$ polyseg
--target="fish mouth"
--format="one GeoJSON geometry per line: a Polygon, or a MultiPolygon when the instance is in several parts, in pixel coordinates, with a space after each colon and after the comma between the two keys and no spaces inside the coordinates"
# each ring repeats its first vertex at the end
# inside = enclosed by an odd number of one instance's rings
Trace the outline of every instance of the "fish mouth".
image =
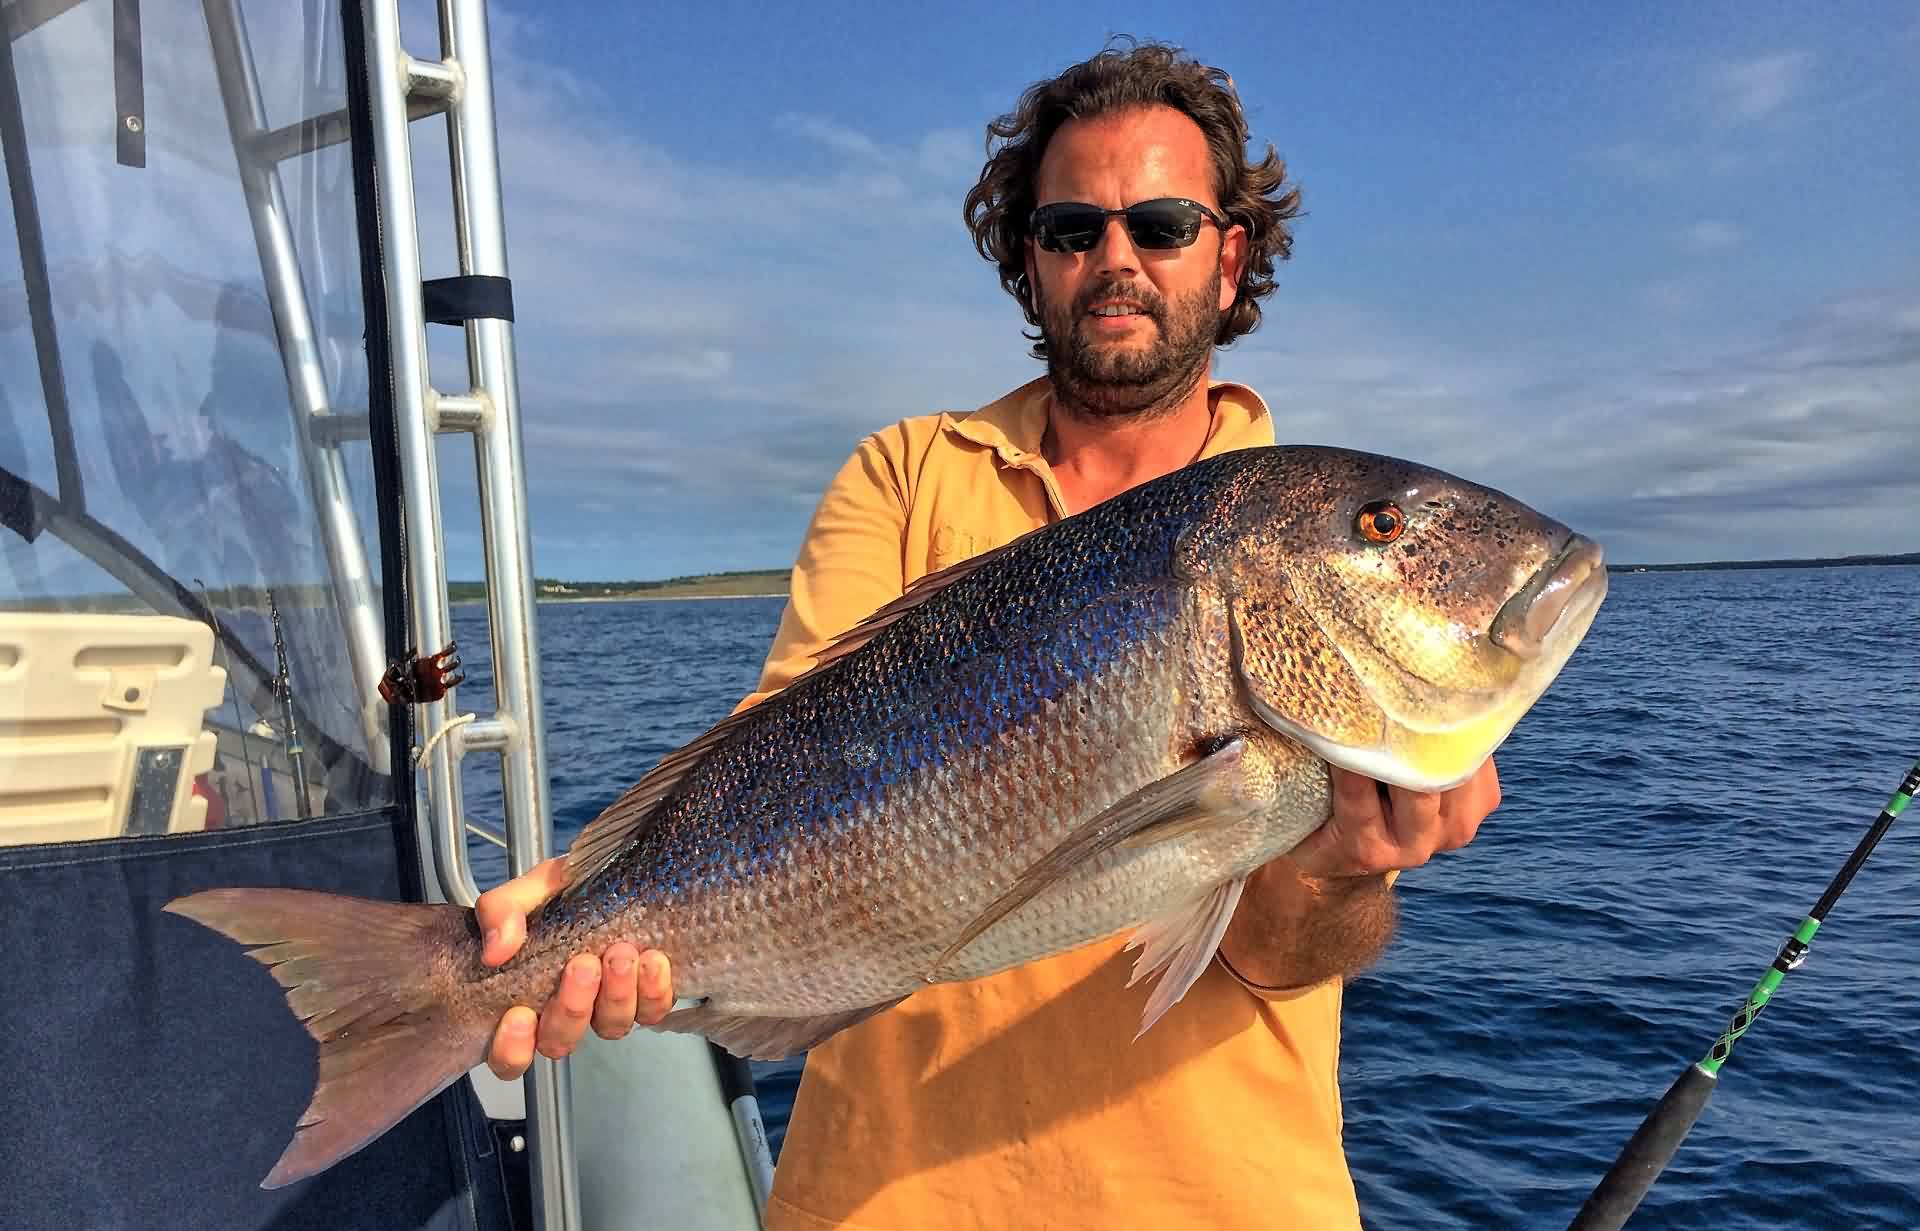
{"type": "Polygon", "coordinates": [[[1554,558],[1547,562],[1504,604],[1493,620],[1488,636],[1491,641],[1521,659],[1530,661],[1541,657],[1554,640],[1555,631],[1569,622],[1569,614],[1595,605],[1607,588],[1603,551],[1596,542],[1574,533],[1554,558]]]}

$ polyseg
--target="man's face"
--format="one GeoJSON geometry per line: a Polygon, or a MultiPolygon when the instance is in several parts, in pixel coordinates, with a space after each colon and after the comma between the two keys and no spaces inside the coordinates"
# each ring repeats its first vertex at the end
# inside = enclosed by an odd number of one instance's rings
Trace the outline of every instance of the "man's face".
{"type": "MultiPolygon", "coordinates": [[[[1246,246],[1245,229],[1203,223],[1194,244],[1180,249],[1140,249],[1135,246],[1122,219],[1111,218],[1095,247],[1083,253],[1050,253],[1028,239],[1026,260],[1055,390],[1074,411],[1102,417],[1149,415],[1171,410],[1206,375],[1221,313],[1233,305],[1246,246]]],[[[1178,197],[1200,202],[1219,212],[1204,133],[1191,119],[1169,107],[1157,106],[1065,123],[1051,139],[1036,177],[1036,203],[1083,202],[1114,210],[1157,198],[1178,197]]]]}

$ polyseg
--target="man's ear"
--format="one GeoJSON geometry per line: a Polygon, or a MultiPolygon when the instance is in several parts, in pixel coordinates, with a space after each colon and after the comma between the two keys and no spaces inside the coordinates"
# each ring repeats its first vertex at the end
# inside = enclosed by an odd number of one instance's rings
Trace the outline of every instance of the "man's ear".
{"type": "Polygon", "coordinates": [[[1220,274],[1221,288],[1218,310],[1225,312],[1237,301],[1240,278],[1246,266],[1248,256],[1249,236],[1245,226],[1235,224],[1222,233],[1220,256],[1220,274]]]}

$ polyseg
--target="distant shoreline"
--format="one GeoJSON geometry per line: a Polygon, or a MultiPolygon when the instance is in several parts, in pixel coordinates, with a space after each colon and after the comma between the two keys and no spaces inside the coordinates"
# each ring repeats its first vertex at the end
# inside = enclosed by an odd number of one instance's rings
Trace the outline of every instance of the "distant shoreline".
{"type": "MultiPolygon", "coordinates": [[[[672,601],[703,599],[788,599],[788,569],[732,572],[653,582],[562,582],[549,578],[540,579],[536,601],[543,604],[672,601]]],[[[1773,560],[1692,562],[1665,564],[1608,564],[1607,571],[1615,574],[1891,566],[1920,566],[1920,552],[1877,555],[1773,560]]],[[[0,598],[0,612],[55,610],[75,610],[143,612],[150,609],[145,600],[129,593],[69,595],[54,599],[45,596],[0,598]]],[[[310,584],[282,584],[273,590],[283,610],[332,606],[327,588],[310,584]]],[[[207,601],[216,609],[265,608],[265,591],[258,587],[222,587],[206,592],[207,601]]],[[[486,601],[483,582],[454,581],[448,585],[450,605],[465,606],[486,601]]]]}
{"type": "MultiPolygon", "coordinates": [[[[542,604],[601,604],[612,603],[754,599],[779,599],[783,601],[789,596],[784,592],[678,592],[667,590],[655,590],[645,592],[590,595],[543,594],[536,596],[536,602],[542,604]]],[[[463,597],[451,600],[452,607],[483,604],[485,598],[463,597]]]]}
{"type": "Polygon", "coordinates": [[[1817,558],[1738,561],[1717,561],[1662,564],[1611,564],[1607,566],[1609,572],[1658,572],[1744,570],[1920,565],[1920,552],[1817,558]]]}
{"type": "MultiPolygon", "coordinates": [[[[562,592],[545,591],[536,596],[539,603],[592,603],[710,599],[787,598],[787,570],[763,570],[654,582],[626,583],[586,582],[559,582],[543,578],[541,587],[562,587],[562,592]],[[741,587],[736,589],[715,589],[730,583],[741,587]],[[633,589],[616,589],[629,584],[633,589]]],[[[1920,566],[1920,552],[1890,554],[1775,560],[1719,561],[1654,564],[1619,563],[1606,566],[1610,573],[1732,571],[1879,566],[1920,566]]],[[[485,593],[478,582],[453,582],[467,592],[453,599],[456,604],[481,601],[473,592],[485,593]]]]}
{"type": "MultiPolygon", "coordinates": [[[[536,578],[536,600],[543,603],[574,602],[642,601],[696,598],[786,598],[790,587],[791,569],[733,570],[655,580],[574,581],[548,577],[536,578]]],[[[449,600],[455,604],[485,600],[484,582],[455,580],[448,583],[449,600]]]]}
{"type": "Polygon", "coordinates": [[[587,603],[720,600],[726,599],[769,598],[787,599],[786,592],[692,592],[657,591],[635,593],[602,595],[540,595],[536,600],[543,603],[587,603]]]}

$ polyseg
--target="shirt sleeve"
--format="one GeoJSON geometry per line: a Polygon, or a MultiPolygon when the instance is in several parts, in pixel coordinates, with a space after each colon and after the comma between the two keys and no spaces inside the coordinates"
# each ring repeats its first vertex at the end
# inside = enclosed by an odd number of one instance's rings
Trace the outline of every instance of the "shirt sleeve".
{"type": "Polygon", "coordinates": [[[897,428],[866,437],[836,475],[822,497],[803,540],[791,575],[789,597],[755,692],[741,701],[735,713],[770,697],[814,665],[815,656],[846,631],[900,595],[904,591],[905,477],[902,462],[904,435],[897,428]]]}

